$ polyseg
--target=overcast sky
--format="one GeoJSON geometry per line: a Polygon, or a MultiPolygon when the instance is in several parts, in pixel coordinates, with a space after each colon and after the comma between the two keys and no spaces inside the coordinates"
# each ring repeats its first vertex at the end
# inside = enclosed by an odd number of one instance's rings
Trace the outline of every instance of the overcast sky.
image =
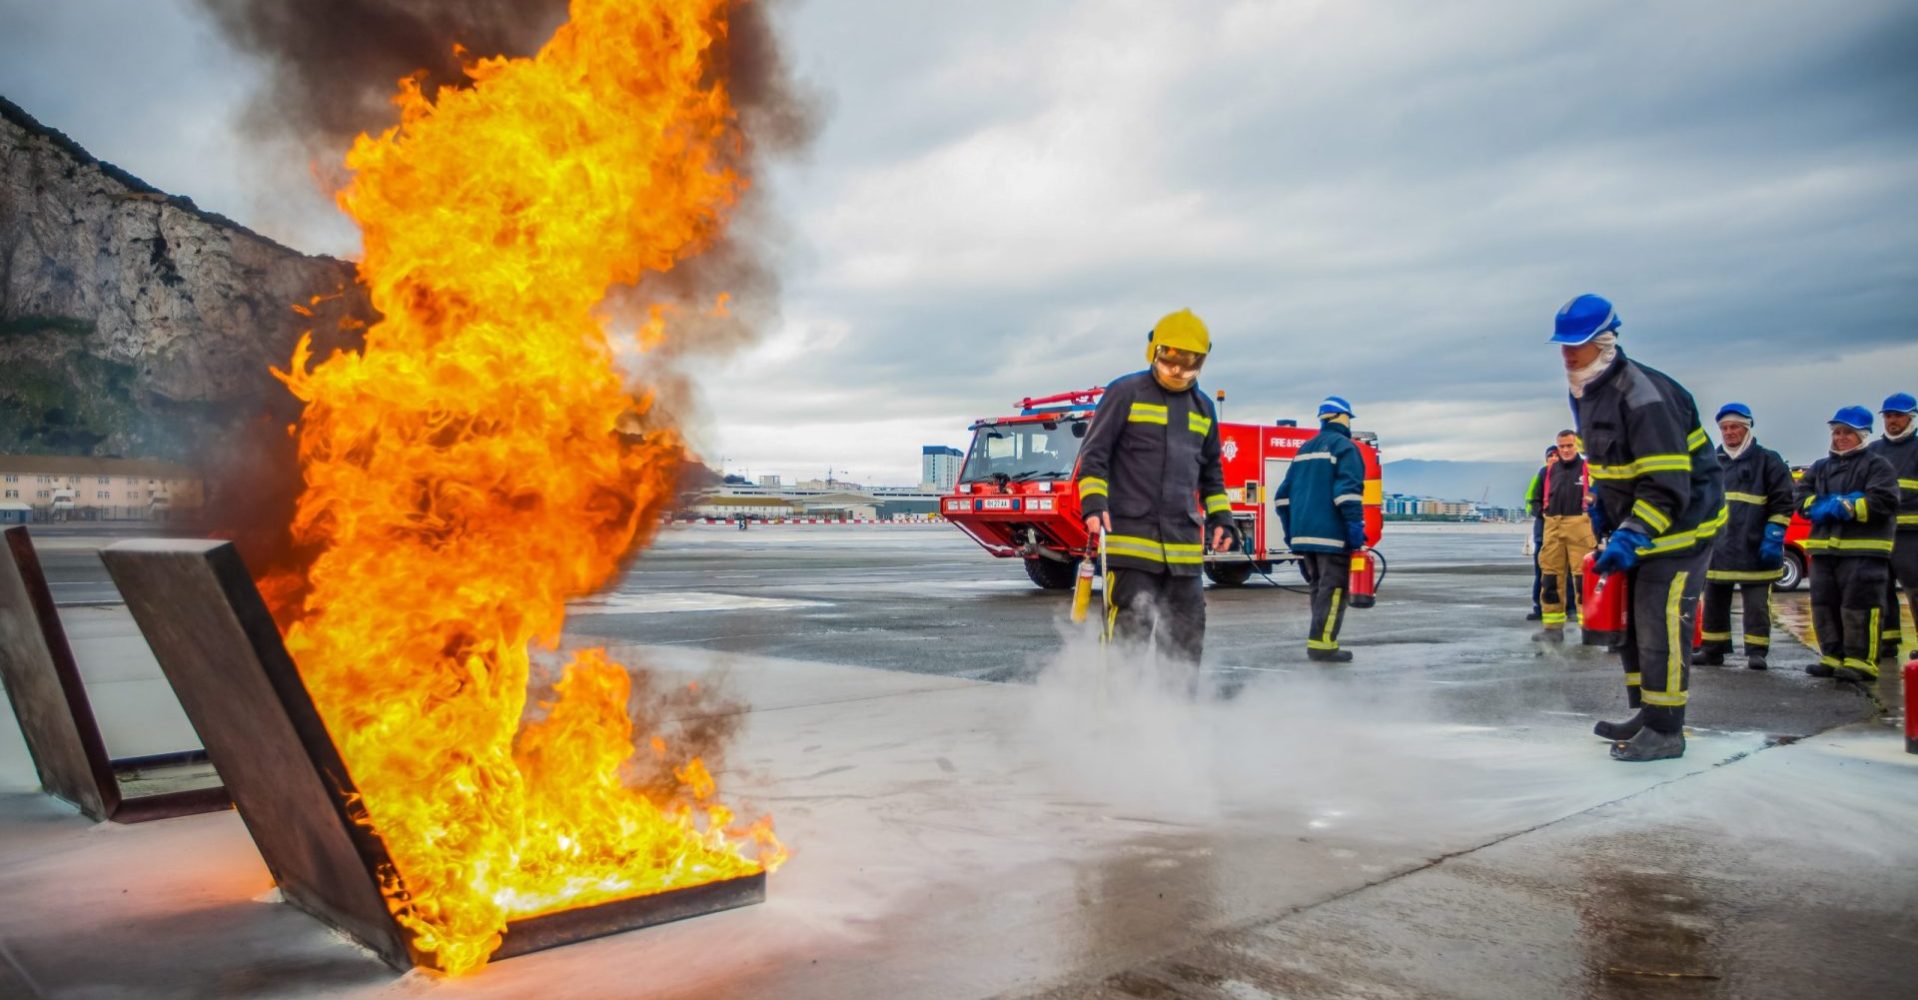
{"type": "MultiPolygon", "coordinates": [[[[1544,342],[1559,304],[1585,290],[1614,298],[1627,352],[1679,378],[1708,413],[1736,398],[1758,411],[1758,439],[1799,463],[1823,453],[1824,422],[1837,406],[1918,389],[1918,5],[1905,0],[1666,2],[1111,2],[803,0],[784,9],[784,38],[801,77],[828,100],[827,125],[807,158],[763,178],[786,225],[784,321],[754,349],[704,377],[706,458],[733,471],[912,482],[922,443],[964,444],[970,418],[1006,413],[1019,397],[1099,384],[1142,365],[1145,332],[1163,312],[1191,306],[1210,324],[1216,345],[1202,384],[1228,392],[1227,419],[1307,418],[1323,394],[1346,395],[1392,457],[1532,460],[1569,416],[1558,355],[1544,342]]],[[[0,0],[0,91],[110,162],[302,249],[353,255],[356,237],[302,172],[238,139],[233,124],[258,75],[180,0],[0,0]]]]}

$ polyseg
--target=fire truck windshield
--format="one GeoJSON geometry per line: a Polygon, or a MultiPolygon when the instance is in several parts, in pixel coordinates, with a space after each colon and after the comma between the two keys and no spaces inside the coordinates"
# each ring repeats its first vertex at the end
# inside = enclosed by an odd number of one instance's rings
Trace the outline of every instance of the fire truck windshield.
{"type": "Polygon", "coordinates": [[[1087,424],[1084,419],[1068,419],[1063,421],[978,426],[959,482],[1020,481],[1067,478],[1071,475],[1087,424]]]}

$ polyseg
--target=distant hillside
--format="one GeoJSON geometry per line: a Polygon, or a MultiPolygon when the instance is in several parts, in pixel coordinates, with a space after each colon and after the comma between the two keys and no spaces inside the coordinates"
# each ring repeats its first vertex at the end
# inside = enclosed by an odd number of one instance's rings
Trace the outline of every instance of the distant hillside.
{"type": "Polygon", "coordinates": [[[1485,501],[1499,506],[1514,507],[1521,505],[1526,487],[1538,466],[1524,463],[1506,462],[1469,462],[1408,459],[1388,462],[1383,465],[1384,489],[1389,493],[1403,493],[1452,500],[1485,501]]]}

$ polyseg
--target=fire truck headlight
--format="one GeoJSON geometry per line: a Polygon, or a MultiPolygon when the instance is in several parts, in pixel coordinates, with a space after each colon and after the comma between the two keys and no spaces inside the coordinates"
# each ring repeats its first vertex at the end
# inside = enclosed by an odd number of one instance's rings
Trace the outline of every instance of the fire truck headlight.
{"type": "Polygon", "coordinates": [[[945,504],[945,509],[950,512],[963,512],[969,510],[969,502],[961,500],[948,500],[945,504]]]}
{"type": "Polygon", "coordinates": [[[1027,501],[1026,506],[1028,510],[1039,511],[1050,511],[1054,509],[1054,500],[1051,498],[1032,498],[1027,501]]]}
{"type": "Polygon", "coordinates": [[[1041,482],[1037,488],[1040,493],[1050,493],[1053,489],[1053,484],[1050,482],[1041,482]]]}
{"type": "Polygon", "coordinates": [[[958,492],[963,493],[971,493],[971,483],[960,483],[957,488],[958,492]]]}

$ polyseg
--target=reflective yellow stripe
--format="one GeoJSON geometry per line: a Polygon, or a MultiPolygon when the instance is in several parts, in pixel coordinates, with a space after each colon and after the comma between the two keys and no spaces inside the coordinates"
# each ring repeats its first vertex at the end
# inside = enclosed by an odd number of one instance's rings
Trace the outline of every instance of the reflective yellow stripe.
{"type": "Polygon", "coordinates": [[[1166,406],[1139,402],[1132,402],[1127,416],[1128,422],[1138,422],[1153,423],[1164,425],[1168,423],[1168,414],[1166,406]]]}
{"type": "Polygon", "coordinates": [[[1661,511],[1643,499],[1635,501],[1631,510],[1632,515],[1644,521],[1652,530],[1654,534],[1660,534],[1670,527],[1671,519],[1661,511]]]}
{"type": "Polygon", "coordinates": [[[1918,513],[1902,514],[1898,515],[1896,522],[1899,526],[1910,525],[1918,525],[1918,513]]]}
{"type": "Polygon", "coordinates": [[[1338,650],[1338,645],[1336,641],[1328,642],[1315,639],[1308,639],[1307,643],[1308,649],[1317,650],[1338,650]]]}
{"type": "Polygon", "coordinates": [[[1327,644],[1324,648],[1337,648],[1334,630],[1338,620],[1338,615],[1342,600],[1342,588],[1333,588],[1330,605],[1324,629],[1322,630],[1321,641],[1327,644]]]}
{"type": "Polygon", "coordinates": [[[1722,507],[1715,517],[1690,530],[1684,530],[1653,538],[1650,544],[1635,550],[1640,555],[1660,554],[1687,548],[1696,543],[1709,542],[1728,520],[1729,507],[1722,507]]]}
{"type": "Polygon", "coordinates": [[[1854,519],[1862,522],[1869,519],[1868,506],[1868,498],[1861,497],[1856,502],[1853,508],[1853,515],[1854,519]]]}
{"type": "Polygon", "coordinates": [[[1119,570],[1108,570],[1105,579],[1103,593],[1107,606],[1106,621],[1102,639],[1107,642],[1111,641],[1116,623],[1116,619],[1120,610],[1120,603],[1111,596],[1116,593],[1116,581],[1119,570]]]}
{"type": "Polygon", "coordinates": [[[1639,459],[1628,465],[1591,465],[1590,469],[1593,479],[1611,480],[1635,478],[1645,474],[1670,471],[1687,472],[1691,470],[1691,458],[1687,455],[1656,455],[1639,459]]]}
{"type": "Polygon", "coordinates": [[[1756,582],[1773,581],[1779,579],[1783,573],[1782,568],[1773,570],[1739,571],[1711,569],[1707,573],[1708,580],[1722,582],[1756,582]]]}
{"type": "Polygon", "coordinates": [[[1716,632],[1706,631],[1701,633],[1702,640],[1709,642],[1728,642],[1732,639],[1732,635],[1729,631],[1725,632],[1716,632]]]}
{"type": "Polygon", "coordinates": [[[1824,550],[1839,551],[1880,552],[1891,553],[1894,547],[1894,541],[1889,539],[1806,538],[1802,544],[1808,550],[1820,551],[1824,550]]]}
{"type": "Polygon", "coordinates": [[[1694,429],[1688,437],[1688,446],[1691,450],[1695,451],[1707,446],[1709,443],[1709,439],[1705,431],[1701,429],[1694,429]]]}
{"type": "Polygon", "coordinates": [[[1165,554],[1165,561],[1170,564],[1198,564],[1203,562],[1204,546],[1197,544],[1168,543],[1163,546],[1165,554]]]}
{"type": "Polygon", "coordinates": [[[1381,504],[1383,495],[1381,479],[1369,479],[1364,482],[1362,503],[1367,506],[1377,506],[1381,504]]]}
{"type": "Polygon", "coordinates": [[[1767,518],[1767,522],[1783,525],[1789,525],[1791,519],[1790,515],[1784,514],[1777,514],[1767,518]]]}
{"type": "Polygon", "coordinates": [[[1108,534],[1106,538],[1107,555],[1116,557],[1121,556],[1159,563],[1166,562],[1165,547],[1155,540],[1146,538],[1108,534]]]}
{"type": "Polygon", "coordinates": [[[1881,608],[1875,606],[1870,613],[1868,633],[1868,645],[1871,674],[1877,677],[1875,658],[1878,654],[1882,644],[1881,608]]]}
{"type": "Polygon", "coordinates": [[[1084,477],[1079,482],[1079,492],[1082,497],[1097,496],[1108,496],[1109,485],[1106,479],[1095,477],[1084,477]]]}
{"type": "Polygon", "coordinates": [[[1817,496],[1815,495],[1809,495],[1804,499],[1800,505],[1800,509],[1808,511],[1815,501],[1817,496]]]}
{"type": "Polygon", "coordinates": [[[1739,492],[1727,491],[1725,496],[1728,501],[1760,505],[1767,503],[1767,498],[1761,495],[1739,492]]]}
{"type": "Polygon", "coordinates": [[[1195,412],[1188,412],[1188,429],[1203,436],[1208,433],[1212,425],[1212,420],[1195,412]]]}
{"type": "MultiPolygon", "coordinates": [[[[1745,643],[1748,648],[1756,646],[1768,647],[1770,644],[1769,637],[1762,635],[1753,635],[1748,631],[1745,637],[1745,643]]],[[[1759,623],[1768,625],[1770,623],[1759,623]]]]}
{"type": "Polygon", "coordinates": [[[1910,490],[1918,490],[1918,479],[1899,479],[1898,484],[1901,489],[1910,490]]]}
{"type": "MultiPolygon", "coordinates": [[[[1230,511],[1230,498],[1224,494],[1216,494],[1205,497],[1205,508],[1208,514],[1216,514],[1230,511]]],[[[1257,502],[1253,500],[1248,502],[1257,502]]]]}
{"type": "Polygon", "coordinates": [[[1544,625],[1548,626],[1559,625],[1561,626],[1567,623],[1567,617],[1566,613],[1560,612],[1544,612],[1541,616],[1541,620],[1544,625]]]}
{"type": "Polygon", "coordinates": [[[1683,688],[1684,666],[1689,660],[1689,636],[1684,636],[1681,643],[1683,592],[1689,573],[1683,571],[1676,573],[1670,585],[1666,611],[1666,624],[1668,648],[1667,681],[1665,691],[1644,690],[1640,694],[1647,704],[1663,707],[1683,707],[1687,701],[1687,695],[1683,688]]]}
{"type": "Polygon", "coordinates": [[[1625,681],[1628,687],[1640,686],[1642,683],[1642,674],[1638,672],[1629,672],[1625,674],[1625,681]]]}

